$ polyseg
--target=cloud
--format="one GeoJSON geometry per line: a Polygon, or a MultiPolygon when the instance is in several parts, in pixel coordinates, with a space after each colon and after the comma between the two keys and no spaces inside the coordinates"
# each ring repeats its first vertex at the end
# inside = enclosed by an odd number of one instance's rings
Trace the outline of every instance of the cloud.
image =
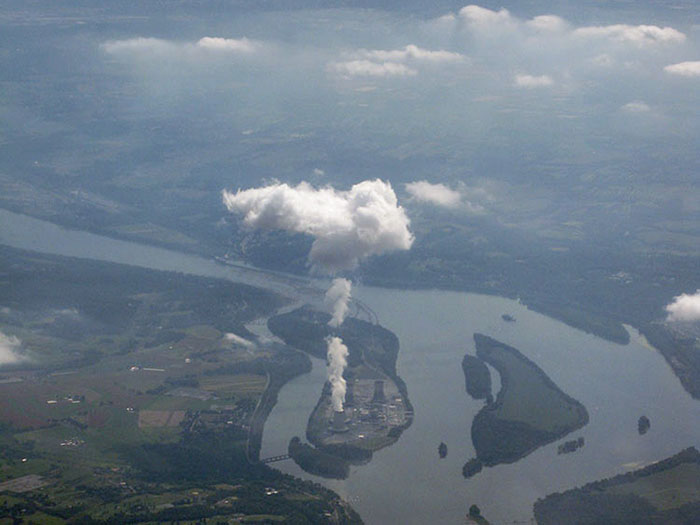
{"type": "Polygon", "coordinates": [[[411,60],[430,62],[455,62],[463,60],[464,56],[458,53],[442,50],[435,51],[424,49],[414,45],[406,45],[403,49],[389,50],[363,50],[358,53],[370,60],[377,61],[382,61],[401,62],[411,60]]]}
{"type": "Polygon", "coordinates": [[[515,76],[514,83],[517,87],[528,88],[534,88],[547,87],[552,86],[554,82],[550,76],[546,75],[536,76],[525,74],[519,74],[515,76]]]}
{"type": "Polygon", "coordinates": [[[215,51],[246,53],[250,53],[256,50],[257,44],[246,38],[237,39],[214,37],[203,37],[196,43],[197,47],[204,49],[215,51]]]}
{"type": "Polygon", "coordinates": [[[646,46],[671,43],[671,44],[684,42],[686,38],[685,34],[671,27],[660,27],[652,25],[639,25],[635,26],[623,24],[614,24],[616,25],[598,26],[590,26],[577,28],[573,32],[573,36],[577,38],[586,39],[604,38],[623,43],[630,43],[640,46],[646,46]]]}
{"type": "Polygon", "coordinates": [[[459,16],[469,24],[474,27],[481,27],[499,25],[510,25],[515,23],[515,20],[507,9],[502,8],[498,11],[495,11],[475,5],[468,5],[459,10],[459,16]]]}
{"type": "Polygon", "coordinates": [[[234,333],[225,333],[224,338],[226,341],[234,343],[242,346],[246,348],[251,349],[256,347],[255,343],[234,333]]]}
{"type": "Polygon", "coordinates": [[[688,61],[665,66],[664,69],[665,72],[670,74],[675,75],[686,77],[700,77],[700,61],[688,61]]]}
{"type": "Polygon", "coordinates": [[[0,366],[10,364],[18,363],[26,359],[20,352],[21,346],[21,340],[15,336],[9,336],[1,332],[0,333],[0,366]]]}
{"type": "Polygon", "coordinates": [[[346,382],[343,376],[343,373],[347,363],[348,350],[339,337],[329,337],[327,340],[327,369],[328,379],[331,385],[331,398],[334,411],[338,412],[342,412],[346,393],[346,382]]]}
{"type": "Polygon", "coordinates": [[[412,196],[416,200],[433,204],[441,207],[452,208],[458,207],[461,203],[461,196],[460,192],[451,189],[441,183],[435,184],[423,180],[412,182],[405,185],[406,189],[412,196]]]}
{"type": "Polygon", "coordinates": [[[693,294],[683,294],[676,296],[672,302],[665,307],[668,314],[667,320],[672,322],[677,321],[683,321],[687,322],[700,321],[700,289],[693,294]]]}
{"type": "Polygon", "coordinates": [[[264,229],[277,229],[308,234],[315,238],[308,258],[315,269],[331,273],[355,268],[359,261],[367,257],[410,248],[414,239],[409,229],[410,222],[403,208],[399,206],[396,195],[389,183],[376,178],[353,185],[349,191],[339,191],[329,187],[316,189],[304,181],[295,187],[280,183],[236,192],[222,191],[223,201],[229,211],[243,215],[245,224],[250,227],[264,229]]]}
{"type": "Polygon", "coordinates": [[[631,113],[642,113],[649,112],[651,107],[642,101],[632,101],[622,106],[620,110],[631,113]]]}
{"type": "Polygon", "coordinates": [[[349,310],[349,302],[351,295],[352,284],[349,280],[342,278],[337,278],[333,280],[331,288],[325,293],[325,301],[332,311],[332,317],[328,324],[332,327],[337,327],[342,324],[349,310]]]}
{"type": "Polygon", "coordinates": [[[108,54],[119,57],[156,58],[187,59],[202,58],[203,53],[213,53],[233,55],[250,54],[260,49],[261,43],[244,38],[238,39],[215,37],[204,37],[195,42],[180,42],[149,37],[137,37],[135,38],[109,41],[102,44],[101,49],[108,54]]]}
{"type": "Polygon", "coordinates": [[[559,32],[563,32],[569,29],[569,23],[560,17],[555,15],[539,15],[525,22],[527,27],[538,32],[547,32],[552,33],[559,32]]]}
{"type": "Polygon", "coordinates": [[[333,62],[328,65],[329,70],[345,76],[395,77],[415,76],[417,71],[403,64],[394,62],[385,62],[379,63],[368,60],[353,60],[342,62],[333,62]]]}

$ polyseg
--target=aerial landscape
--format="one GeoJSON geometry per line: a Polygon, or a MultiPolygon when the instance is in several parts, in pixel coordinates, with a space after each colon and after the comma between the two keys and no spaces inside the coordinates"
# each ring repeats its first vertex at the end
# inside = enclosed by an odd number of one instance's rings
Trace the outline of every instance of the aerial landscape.
{"type": "Polygon", "coordinates": [[[2,0],[0,13],[0,524],[244,523],[693,524],[700,522],[700,69],[700,6],[693,0],[479,2],[253,0],[74,1],[2,0]]]}

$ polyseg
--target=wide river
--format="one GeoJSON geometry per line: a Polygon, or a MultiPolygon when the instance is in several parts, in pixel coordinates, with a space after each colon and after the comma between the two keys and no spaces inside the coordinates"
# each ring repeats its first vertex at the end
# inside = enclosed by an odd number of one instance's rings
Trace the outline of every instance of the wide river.
{"type": "MultiPolygon", "coordinates": [[[[700,446],[700,402],[693,400],[683,389],[664,359],[631,327],[631,344],[619,345],[602,340],[527,309],[516,301],[492,296],[440,291],[405,291],[356,286],[353,294],[376,313],[381,324],[399,336],[398,374],[405,380],[415,412],[414,421],[395,445],[377,452],[370,464],[353,468],[347,481],[326,480],[303,473],[291,460],[273,464],[277,469],[325,484],[350,501],[367,523],[462,523],[469,506],[475,502],[492,523],[530,523],[535,499],[659,460],[692,445],[700,446]],[[583,429],[538,450],[515,464],[487,468],[469,480],[462,479],[461,467],[474,453],[470,437],[471,420],[483,404],[467,397],[460,363],[466,351],[474,354],[473,333],[480,332],[516,347],[541,367],[562,390],[582,402],[590,413],[590,422],[583,429]],[[564,440],[584,436],[586,446],[571,454],[557,456],[557,445],[564,440]],[[637,420],[643,413],[651,419],[651,429],[645,436],[638,436],[637,420]],[[447,458],[440,460],[436,448],[442,440],[449,446],[447,458]],[[518,320],[509,324],[500,319],[505,312],[518,320]]],[[[272,289],[300,300],[317,300],[325,282],[312,282],[241,266],[227,266],[200,257],[65,229],[29,217],[0,210],[0,244],[48,253],[101,260],[231,280],[272,289]]],[[[304,437],[307,420],[316,403],[325,379],[325,364],[315,359],[313,370],[285,385],[264,429],[262,458],[285,453],[290,437],[304,437]]],[[[494,369],[495,389],[500,385],[494,369]]]]}

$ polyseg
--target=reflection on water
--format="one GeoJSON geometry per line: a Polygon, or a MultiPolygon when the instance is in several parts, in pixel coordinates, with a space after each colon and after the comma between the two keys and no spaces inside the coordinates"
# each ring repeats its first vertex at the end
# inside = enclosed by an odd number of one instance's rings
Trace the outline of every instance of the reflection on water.
{"type": "MultiPolygon", "coordinates": [[[[304,473],[290,461],[275,463],[276,468],[324,483],[350,501],[368,523],[459,523],[471,504],[476,503],[494,524],[530,519],[532,503],[539,497],[630,469],[667,457],[691,445],[700,446],[700,406],[683,389],[661,356],[644,345],[643,339],[633,331],[630,345],[622,346],[601,340],[534,312],[509,299],[439,291],[405,291],[355,287],[354,294],[375,312],[382,325],[396,333],[402,343],[397,366],[399,375],[405,380],[415,412],[414,421],[395,445],[377,452],[370,464],[353,468],[349,479],[342,481],[323,480],[304,473]],[[466,351],[473,353],[473,332],[482,332],[516,348],[542,368],[562,390],[583,403],[590,413],[590,424],[566,438],[541,448],[515,464],[487,468],[467,481],[461,475],[462,464],[474,454],[470,437],[471,420],[484,403],[470,399],[465,391],[461,360],[466,351]],[[587,446],[571,454],[557,455],[557,445],[563,440],[583,435],[587,446]],[[640,437],[636,422],[643,413],[651,419],[651,431],[640,437]],[[442,440],[448,445],[448,457],[440,461],[436,448],[442,440]],[[504,312],[515,316],[517,323],[507,323],[500,318],[504,312]]],[[[326,282],[311,288],[302,280],[243,267],[225,266],[203,258],[64,229],[27,217],[0,210],[0,243],[53,254],[82,257],[233,280],[272,289],[298,300],[319,299],[326,282]]],[[[324,363],[315,359],[312,372],[293,380],[283,388],[264,430],[262,457],[285,453],[290,437],[305,435],[307,420],[316,403],[326,376],[324,363]]],[[[499,388],[498,374],[492,369],[495,389],[499,388]]],[[[264,327],[259,328],[260,335],[268,334],[264,327]]]]}

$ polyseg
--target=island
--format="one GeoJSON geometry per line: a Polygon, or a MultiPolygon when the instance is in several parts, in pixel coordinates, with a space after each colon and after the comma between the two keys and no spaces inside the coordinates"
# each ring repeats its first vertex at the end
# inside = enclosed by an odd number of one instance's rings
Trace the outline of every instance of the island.
{"type": "Polygon", "coordinates": [[[484,335],[476,333],[474,337],[478,358],[493,366],[501,376],[501,388],[495,401],[488,404],[475,416],[470,433],[477,456],[464,465],[463,474],[468,477],[480,471],[482,466],[490,466],[517,461],[543,445],[550,443],[584,426],[589,418],[587,410],[581,403],[561,391],[541,369],[516,349],[484,335]]]}
{"type": "Polygon", "coordinates": [[[465,376],[466,388],[467,393],[475,400],[486,399],[490,402],[492,399],[492,389],[490,372],[484,361],[476,357],[466,354],[462,361],[462,368],[465,376]]]}
{"type": "Polygon", "coordinates": [[[639,435],[643,435],[647,433],[651,426],[650,421],[648,417],[644,415],[641,415],[638,421],[638,431],[639,435]]]}
{"type": "Polygon", "coordinates": [[[583,487],[549,495],[533,504],[536,522],[540,525],[557,525],[563,523],[613,523],[621,525],[668,523],[690,524],[700,522],[700,454],[695,448],[691,447],[671,457],[638,470],[588,484],[583,487]]]}
{"type": "Polygon", "coordinates": [[[579,437],[578,439],[566,441],[558,446],[557,452],[559,455],[564,454],[568,454],[574,452],[580,448],[584,447],[585,441],[583,437],[579,437]]]}
{"type": "Polygon", "coordinates": [[[322,390],[319,400],[308,421],[306,437],[313,447],[294,442],[295,454],[289,453],[302,469],[317,475],[336,478],[342,474],[341,462],[327,469],[317,468],[319,464],[332,465],[331,456],[350,464],[363,464],[370,460],[373,452],[395,443],[403,431],[413,421],[413,409],[408,398],[406,386],[396,372],[396,362],[399,346],[398,338],[390,331],[378,325],[349,317],[338,329],[327,326],[330,316],[306,305],[293,311],[269,318],[268,325],[270,331],[288,344],[318,358],[326,358],[326,338],[332,334],[341,337],[348,350],[347,366],[344,373],[347,387],[343,412],[336,412],[332,406],[330,385],[327,381],[322,390]],[[323,471],[332,471],[332,476],[323,471]]]}

